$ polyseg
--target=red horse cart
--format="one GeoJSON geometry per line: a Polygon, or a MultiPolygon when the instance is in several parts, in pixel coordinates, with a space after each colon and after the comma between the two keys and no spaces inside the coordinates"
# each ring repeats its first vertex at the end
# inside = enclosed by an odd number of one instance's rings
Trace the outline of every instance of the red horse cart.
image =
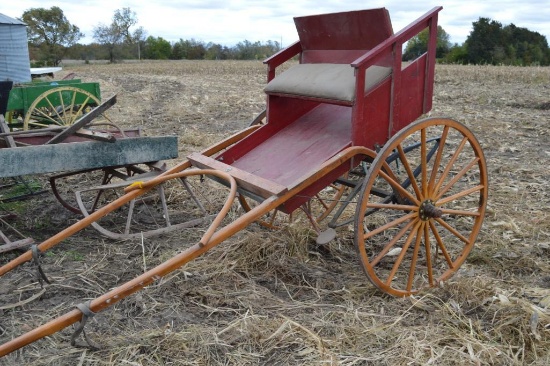
{"type": "MultiPolygon", "coordinates": [[[[397,33],[393,33],[388,11],[384,8],[299,17],[294,18],[300,40],[267,59],[267,106],[264,122],[255,124],[200,153],[193,153],[186,160],[159,176],[127,184],[121,197],[90,212],[81,205],[86,217],[37,246],[35,251],[42,252],[169,180],[205,175],[228,187],[228,197],[199,242],[155,268],[58,318],[0,346],[1,356],[80,321],[82,326],[87,318],[159,279],[207,251],[256,221],[268,226],[277,226],[276,214],[290,214],[297,209],[303,210],[319,233],[319,243],[325,243],[342,231],[351,231],[364,270],[370,281],[381,290],[395,296],[407,296],[446,280],[460,267],[473,247],[483,221],[488,191],[486,163],[480,145],[469,129],[459,122],[445,118],[417,119],[431,111],[434,79],[438,14],[442,7],[436,7],[397,33]],[[426,51],[411,62],[402,62],[402,46],[425,29],[430,39],[426,51]],[[243,215],[233,219],[225,216],[237,198],[244,208],[243,215]]],[[[32,259],[34,254],[30,251],[0,268],[0,276],[32,259]]]]}

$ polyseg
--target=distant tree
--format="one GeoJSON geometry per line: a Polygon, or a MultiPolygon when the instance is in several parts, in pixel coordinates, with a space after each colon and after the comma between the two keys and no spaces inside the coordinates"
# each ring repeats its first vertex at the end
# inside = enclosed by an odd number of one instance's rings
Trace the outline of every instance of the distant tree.
{"type": "Polygon", "coordinates": [[[67,19],[60,7],[54,6],[49,9],[41,8],[33,8],[24,12],[21,19],[27,24],[28,37],[31,44],[39,49],[43,61],[50,65],[58,66],[67,51],[67,48],[76,44],[78,40],[84,36],[76,25],[72,25],[67,19]]]}
{"type": "Polygon", "coordinates": [[[109,56],[109,60],[111,63],[115,61],[116,57],[115,52],[116,47],[121,43],[122,36],[115,24],[108,25],[100,24],[94,28],[93,33],[94,33],[93,37],[98,43],[102,45],[107,49],[109,56]]]}
{"type": "Polygon", "coordinates": [[[503,27],[501,23],[487,18],[479,18],[479,20],[473,23],[473,29],[469,35],[465,43],[467,51],[467,62],[475,64],[488,64],[535,65],[550,65],[550,50],[546,38],[540,34],[527,29],[518,27],[513,24],[503,27]]]}
{"type": "Polygon", "coordinates": [[[69,48],[67,55],[67,57],[72,59],[89,61],[94,60],[103,60],[108,59],[108,54],[105,48],[101,45],[97,43],[93,43],[89,44],[77,44],[69,48]]]}
{"type": "Polygon", "coordinates": [[[141,59],[141,50],[143,49],[145,42],[147,34],[143,27],[139,27],[133,32],[132,37],[133,43],[135,43],[137,47],[137,56],[138,60],[141,59]]]}
{"type": "Polygon", "coordinates": [[[116,51],[119,46],[125,43],[130,44],[143,41],[145,34],[145,32],[142,27],[138,28],[133,34],[130,30],[131,27],[137,24],[138,19],[136,13],[129,8],[124,8],[115,10],[110,26],[101,23],[94,28],[94,39],[99,43],[105,46],[109,53],[110,62],[114,62],[116,58],[116,51]]]}
{"type": "Polygon", "coordinates": [[[546,37],[536,32],[531,31],[525,28],[518,27],[513,24],[511,24],[503,28],[504,40],[508,58],[515,64],[530,65],[550,65],[550,49],[546,37]]]}
{"type": "Polygon", "coordinates": [[[467,50],[465,44],[460,45],[456,43],[454,45],[450,47],[449,52],[444,56],[443,61],[443,62],[447,63],[462,64],[467,64],[468,62],[468,57],[467,50]]]}
{"type": "Polygon", "coordinates": [[[172,51],[171,43],[161,37],[154,38],[156,37],[149,36],[146,40],[143,52],[143,57],[147,59],[158,59],[162,60],[169,59],[172,51]]]}
{"type": "Polygon", "coordinates": [[[489,64],[496,64],[501,63],[504,59],[502,52],[503,37],[502,26],[500,22],[492,20],[488,18],[479,18],[478,22],[473,22],[473,28],[466,40],[466,44],[468,56],[468,62],[475,64],[480,64],[484,63],[489,64]]]}
{"type": "Polygon", "coordinates": [[[138,19],[136,13],[129,8],[119,9],[115,10],[113,17],[113,24],[115,24],[124,40],[130,44],[133,40],[132,34],[130,30],[131,27],[137,24],[138,19]]]}
{"type": "Polygon", "coordinates": [[[181,39],[177,42],[176,42],[172,45],[172,49],[170,58],[176,60],[184,59],[185,57],[185,49],[184,44],[185,40],[181,39]]]}
{"type": "Polygon", "coordinates": [[[139,27],[132,31],[130,28],[136,25],[138,21],[137,14],[128,7],[127,8],[119,9],[115,10],[113,18],[113,23],[117,24],[123,37],[123,44],[130,45],[134,46],[137,51],[137,58],[140,59],[141,57],[141,50],[144,46],[147,37],[147,33],[143,27],[139,27]]]}
{"type": "Polygon", "coordinates": [[[230,49],[227,47],[220,44],[218,44],[210,42],[206,46],[206,50],[205,59],[214,60],[224,60],[229,58],[230,56],[230,49]]]}
{"type": "Polygon", "coordinates": [[[204,59],[206,54],[206,48],[203,42],[193,39],[185,40],[181,39],[172,46],[172,53],[170,57],[172,59],[204,59]]]}
{"type": "MultiPolygon", "coordinates": [[[[429,29],[427,28],[418,34],[410,39],[407,43],[405,50],[402,56],[403,60],[413,60],[427,51],[429,39],[429,29]]],[[[438,25],[437,31],[436,58],[442,58],[448,53],[451,46],[450,37],[444,29],[438,25]]]]}

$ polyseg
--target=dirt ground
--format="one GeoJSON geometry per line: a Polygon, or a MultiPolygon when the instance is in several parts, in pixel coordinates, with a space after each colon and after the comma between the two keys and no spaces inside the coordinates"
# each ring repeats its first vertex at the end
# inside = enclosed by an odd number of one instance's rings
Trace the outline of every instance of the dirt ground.
{"type": "MultiPolygon", "coordinates": [[[[429,115],[453,118],[467,125],[480,141],[486,156],[490,186],[486,217],[475,247],[457,274],[440,286],[408,298],[389,297],[372,286],[361,269],[353,241],[345,235],[322,247],[316,246],[313,230],[301,219],[273,231],[253,224],[199,258],[92,318],[86,326],[87,336],[101,347],[98,351],[69,345],[73,326],[38,341],[0,359],[0,365],[458,365],[550,365],[550,193],[547,187],[550,176],[550,69],[538,67],[520,68],[510,67],[437,65],[433,109],[429,115]]],[[[246,127],[265,107],[265,67],[261,62],[211,61],[171,61],[67,66],[57,77],[73,72],[84,81],[99,81],[104,99],[116,93],[118,102],[109,112],[109,117],[122,127],[140,127],[147,136],[178,136],[179,158],[167,163],[172,166],[192,152],[198,151],[246,127]]],[[[0,344],[70,311],[79,303],[93,299],[137,276],[195,243],[207,226],[200,226],[159,236],[126,240],[108,239],[89,226],[42,255],[42,268],[52,283],[42,289],[28,263],[0,278],[0,344]],[[43,291],[34,301],[24,301],[43,291]]],[[[17,214],[9,223],[23,235],[40,242],[79,220],[79,216],[63,209],[50,192],[25,201],[0,206],[3,211],[17,214]]],[[[220,208],[225,189],[210,181],[197,184],[211,211],[220,208]]],[[[0,254],[1,265],[21,254],[12,252],[0,254]]],[[[46,176],[31,177],[48,189],[46,176]]],[[[16,237],[16,233],[2,225],[2,230],[16,237]]]]}

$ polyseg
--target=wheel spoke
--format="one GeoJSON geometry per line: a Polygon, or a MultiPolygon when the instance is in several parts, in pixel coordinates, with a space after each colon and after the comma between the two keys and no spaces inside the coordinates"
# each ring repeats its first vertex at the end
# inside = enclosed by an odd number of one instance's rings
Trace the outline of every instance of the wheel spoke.
{"type": "Polygon", "coordinates": [[[425,245],[426,263],[428,275],[428,282],[430,287],[434,287],[433,272],[431,257],[431,245],[429,231],[429,227],[428,225],[424,225],[424,243],[425,245]]]}
{"type": "Polygon", "coordinates": [[[426,130],[424,127],[421,131],[421,178],[422,196],[423,200],[428,194],[427,179],[427,165],[426,136],[426,130]]]}
{"type": "MultiPolygon", "coordinates": [[[[63,118],[60,120],[65,121],[66,114],[67,112],[61,90],[58,91],[60,92],[58,92],[61,105],[61,110],[63,114],[63,118]]],[[[56,111],[57,113],[57,110],[56,111]]]]}
{"type": "Polygon", "coordinates": [[[453,166],[456,160],[462,151],[468,139],[467,137],[464,137],[459,145],[448,163],[446,168],[442,174],[439,180],[434,189],[434,192],[438,192],[443,184],[446,178],[453,166]]]}
{"type": "Polygon", "coordinates": [[[408,205],[404,205],[385,203],[367,203],[367,208],[388,209],[407,211],[418,211],[418,207],[416,206],[408,205]]]}
{"type": "MultiPolygon", "coordinates": [[[[52,121],[52,123],[56,123],[56,120],[54,119],[49,115],[45,113],[44,112],[42,109],[35,109],[37,110],[33,111],[33,115],[37,112],[41,115],[48,120],[52,121]]],[[[33,124],[37,125],[41,125],[39,123],[35,122],[33,122],[33,124]]],[[[48,126],[46,125],[45,125],[43,126],[48,126]]]]}
{"type": "Polygon", "coordinates": [[[454,265],[452,260],[446,248],[438,231],[433,222],[434,221],[429,221],[429,224],[433,234],[435,238],[439,249],[441,249],[442,253],[443,254],[450,269],[454,269],[454,265]]]}
{"type": "Polygon", "coordinates": [[[446,229],[455,236],[462,241],[467,244],[469,244],[469,240],[466,238],[461,234],[454,228],[447,223],[447,222],[440,218],[436,218],[436,221],[439,223],[446,229]]]}
{"type": "Polygon", "coordinates": [[[34,126],[41,127],[48,127],[48,125],[47,124],[43,124],[36,122],[31,122],[30,124],[34,126]]]}
{"type": "Polygon", "coordinates": [[[439,191],[435,199],[439,199],[463,177],[473,166],[479,162],[479,158],[475,157],[477,158],[474,159],[461,170],[448,184],[439,191]]]}
{"type": "Polygon", "coordinates": [[[422,200],[423,199],[423,195],[421,193],[416,181],[416,179],[408,162],[408,160],[400,144],[397,147],[401,162],[402,162],[404,166],[408,176],[410,183],[413,188],[418,199],[422,200]]]}
{"type": "Polygon", "coordinates": [[[480,213],[478,212],[462,210],[449,209],[441,208],[441,210],[443,214],[459,216],[464,216],[479,217],[480,215],[480,213]]]}
{"type": "MultiPolygon", "coordinates": [[[[72,99],[71,98],[71,103],[70,107],[71,111],[72,111],[76,103],[76,99],[77,93],[75,92],[73,92],[72,99]]],[[[86,101],[90,100],[89,99],[89,96],[88,99],[86,101]]]]}
{"type": "Polygon", "coordinates": [[[417,221],[414,227],[409,234],[404,244],[400,253],[393,266],[391,271],[386,280],[385,285],[390,286],[393,279],[403,260],[410,245],[412,241],[418,233],[418,229],[422,222],[417,221]]]}
{"type": "Polygon", "coordinates": [[[395,236],[389,243],[385,245],[381,252],[370,262],[371,266],[376,266],[385,255],[394,247],[398,240],[402,238],[406,233],[415,223],[416,222],[412,220],[404,226],[395,236]]]}
{"type": "Polygon", "coordinates": [[[469,189],[462,191],[450,196],[444,198],[437,201],[437,205],[441,205],[454,201],[458,199],[469,195],[475,192],[481,191],[481,190],[485,188],[485,186],[483,185],[477,185],[477,186],[469,188],[469,189]]]}
{"type": "Polygon", "coordinates": [[[315,196],[320,204],[322,205],[325,210],[328,209],[328,206],[319,195],[320,194],[316,194],[315,196]]]}
{"type": "MultiPolygon", "coordinates": [[[[57,109],[52,103],[48,97],[45,97],[46,100],[50,106],[50,110],[54,112],[58,119],[58,120],[50,116],[49,115],[49,119],[53,121],[54,123],[59,125],[61,126],[64,124],[59,122],[61,121],[62,123],[63,119],[62,117],[59,113],[57,109]]],[[[61,98],[61,93],[59,90],[59,94],[61,98]]]]}
{"type": "Polygon", "coordinates": [[[422,237],[421,233],[425,231],[424,230],[425,222],[421,222],[421,224],[417,231],[416,236],[416,240],[415,244],[409,272],[409,276],[407,284],[407,291],[411,291],[414,279],[415,272],[419,249],[420,249],[420,244],[422,237]]]}
{"type": "Polygon", "coordinates": [[[445,126],[442,133],[441,138],[439,142],[439,146],[434,163],[431,174],[430,179],[428,184],[428,188],[429,192],[432,192],[435,181],[439,168],[441,161],[442,155],[446,141],[449,129],[449,126],[445,126]]]}
{"type": "Polygon", "coordinates": [[[392,179],[396,182],[399,182],[400,180],[394,173],[390,166],[387,162],[384,162],[381,170],[384,172],[392,179]]]}
{"type": "Polygon", "coordinates": [[[409,220],[413,219],[416,215],[416,213],[411,213],[390,222],[372,231],[367,232],[369,233],[364,233],[364,240],[366,240],[382,232],[392,228],[408,220],[409,220]]]}
{"type": "Polygon", "coordinates": [[[403,196],[408,199],[412,202],[417,205],[419,205],[419,200],[416,198],[408,191],[399,184],[396,180],[392,179],[389,175],[382,171],[378,173],[394,188],[403,196]]]}
{"type": "MultiPolygon", "coordinates": [[[[87,105],[90,99],[89,95],[82,104],[81,103],[78,110],[76,113],[72,113],[71,115],[71,119],[70,124],[72,124],[80,114],[87,105]]],[[[74,104],[71,107],[71,111],[73,110],[74,104]]]]}

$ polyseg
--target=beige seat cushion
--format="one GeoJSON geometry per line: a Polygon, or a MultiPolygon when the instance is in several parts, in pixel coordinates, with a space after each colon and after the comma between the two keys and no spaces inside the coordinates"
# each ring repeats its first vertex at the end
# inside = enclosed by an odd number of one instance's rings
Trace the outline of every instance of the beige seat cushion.
{"type": "MultiPolygon", "coordinates": [[[[354,68],[347,64],[299,64],[290,68],[270,81],[264,90],[267,94],[278,93],[327,99],[352,102],[355,100],[355,83],[354,68]]],[[[367,69],[366,76],[365,91],[374,86],[391,74],[391,67],[372,66],[367,69]]]]}

